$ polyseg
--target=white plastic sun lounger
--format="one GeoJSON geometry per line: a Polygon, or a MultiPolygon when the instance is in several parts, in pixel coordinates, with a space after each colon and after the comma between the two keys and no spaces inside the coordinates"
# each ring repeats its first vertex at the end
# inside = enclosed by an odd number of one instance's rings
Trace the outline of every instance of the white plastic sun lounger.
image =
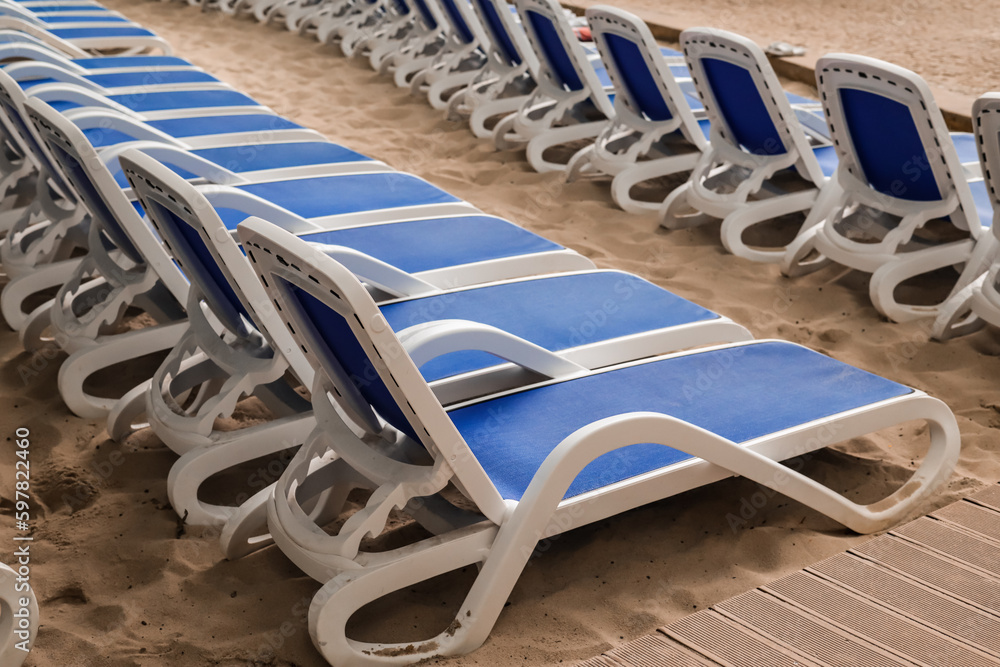
{"type": "MultiPolygon", "coordinates": [[[[988,93],[977,100],[973,107],[973,122],[981,164],[986,194],[989,198],[994,214],[989,233],[984,232],[979,237],[974,254],[980,268],[970,267],[965,271],[969,276],[981,271],[979,277],[954,293],[941,307],[933,327],[933,337],[942,340],[970,333],[987,324],[1000,327],[1000,225],[996,224],[1000,207],[997,180],[1000,175],[1000,93],[988,93]]],[[[978,186],[972,193],[977,197],[978,186]]],[[[978,197],[984,196],[980,190],[978,197]]]]}
{"type": "MultiPolygon", "coordinates": [[[[818,103],[785,94],[763,51],[750,40],[729,32],[705,28],[684,30],[680,39],[689,68],[711,124],[709,144],[685,184],[671,192],[661,206],[661,224],[671,230],[701,224],[712,218],[722,218],[722,244],[733,254],[756,261],[777,263],[785,259],[785,247],[757,247],[746,244],[743,233],[754,226],[791,213],[809,212],[797,233],[798,237],[822,220],[822,214],[829,206],[818,194],[837,166],[836,153],[829,139],[818,103]]],[[[803,246],[787,268],[790,273],[802,273],[825,266],[825,258],[815,256],[811,246],[803,246]]]]}
{"type": "Polygon", "coordinates": [[[964,266],[951,291],[952,295],[976,279],[986,266],[977,254],[988,250],[987,244],[976,246],[977,238],[988,235],[994,212],[980,172],[974,137],[967,133],[950,133],[926,83],[916,74],[898,66],[862,56],[831,54],[817,61],[817,81],[841,165],[821,196],[831,205],[821,223],[810,234],[818,251],[834,262],[870,274],[869,294],[876,309],[891,320],[902,322],[925,317],[937,317],[939,305],[919,305],[899,301],[897,287],[908,279],[950,266],[964,266]],[[939,220],[959,239],[941,241],[940,230],[928,230],[928,222],[939,220]]]}
{"type": "MultiPolygon", "coordinates": [[[[748,332],[734,323],[628,274],[605,271],[576,272],[528,279],[495,279],[526,274],[498,257],[497,231],[510,224],[483,216],[456,220],[419,220],[299,236],[317,251],[348,263],[385,302],[396,326],[458,316],[474,317],[484,327],[503,325],[526,336],[536,344],[593,366],[689,346],[750,338],[748,332]],[[441,243],[443,227],[476,229],[463,244],[441,243]],[[602,312],[600,326],[580,321],[590,312],[602,312]],[[457,287],[486,281],[493,281],[485,287],[457,287]],[[610,314],[602,311],[610,300],[615,305],[610,314]]],[[[312,385],[312,371],[274,313],[257,278],[223,223],[196,189],[145,155],[128,153],[122,163],[161,237],[166,241],[193,285],[187,311],[194,314],[199,300],[223,325],[227,338],[242,341],[239,345],[220,346],[218,331],[193,314],[191,328],[162,365],[145,396],[146,414],[156,434],[183,457],[173,468],[167,485],[172,505],[191,524],[219,523],[235,517],[230,537],[247,532],[248,507],[237,517],[233,509],[207,505],[198,499],[198,489],[205,480],[226,467],[302,443],[313,426],[311,414],[237,432],[221,433],[212,429],[215,418],[229,415],[240,396],[279,381],[289,367],[306,388],[312,385]],[[226,386],[193,409],[180,407],[178,397],[210,379],[226,386]],[[196,362],[215,372],[197,372],[196,362]]],[[[472,356],[433,369],[438,381],[448,380],[447,393],[464,397],[517,384],[518,374],[499,359],[472,356]]],[[[228,540],[228,553],[245,553],[249,542],[228,540]]],[[[115,435],[124,423],[111,416],[108,433],[115,435]]],[[[549,270],[574,266],[534,263],[549,270]]],[[[262,532],[263,513],[259,513],[255,532],[262,532]]],[[[123,405],[117,415],[135,411],[123,405]]],[[[575,268],[589,266],[581,257],[575,268]]],[[[263,509],[263,496],[253,506],[263,509]]]]}
{"type": "Polygon", "coordinates": [[[595,6],[587,9],[586,14],[592,34],[614,87],[614,116],[591,145],[580,150],[567,165],[567,180],[571,181],[583,176],[612,175],[611,191],[614,201],[624,210],[635,213],[659,210],[661,202],[641,201],[630,196],[632,188],[643,181],[691,170],[707,147],[708,122],[693,87],[685,95],[645,22],[633,15],[609,6],[595,6]],[[700,123],[694,114],[696,108],[701,118],[700,123]]]}
{"type": "Polygon", "coordinates": [[[950,473],[960,452],[959,429],[945,404],[922,393],[787,342],[759,341],[663,356],[592,371],[513,339],[504,337],[504,357],[552,379],[444,409],[419,371],[456,350],[496,350],[501,345],[492,336],[458,320],[394,331],[361,283],[344,267],[293,236],[260,220],[248,220],[238,226],[239,237],[282,320],[316,372],[311,394],[318,427],[281,478],[268,505],[269,528],[279,546],[297,562],[312,558],[312,575],[325,582],[309,609],[309,629],[315,644],[332,665],[400,664],[468,652],[484,642],[538,540],[736,473],[768,486],[861,532],[880,531],[914,510],[950,473]],[[911,420],[927,422],[931,444],[922,465],[900,489],[874,505],[862,506],[776,462],[911,420]],[[405,644],[364,642],[346,638],[346,621],[362,606],[389,593],[466,566],[478,566],[478,575],[453,622],[437,636],[405,644]],[[335,506],[354,488],[371,489],[370,499],[334,534],[328,534],[303,510],[298,496],[302,482],[324,476],[335,506]],[[387,551],[367,552],[359,547],[364,536],[381,534],[392,508],[404,508],[435,535],[387,551]],[[475,509],[461,509],[440,492],[456,488],[475,509]],[[698,384],[697,377],[721,373],[726,381],[698,384]]]}
{"type": "Polygon", "coordinates": [[[538,70],[538,61],[523,29],[505,0],[471,0],[488,38],[486,48],[486,64],[466,87],[452,95],[448,100],[447,117],[452,120],[468,116],[471,131],[479,138],[490,138],[493,130],[486,128],[486,121],[497,116],[509,114],[519,109],[537,85],[534,77],[538,70]]]}
{"type": "Polygon", "coordinates": [[[10,567],[0,562],[0,663],[6,667],[20,667],[26,659],[37,635],[39,620],[38,606],[34,592],[27,584],[18,582],[18,574],[10,567]]]}

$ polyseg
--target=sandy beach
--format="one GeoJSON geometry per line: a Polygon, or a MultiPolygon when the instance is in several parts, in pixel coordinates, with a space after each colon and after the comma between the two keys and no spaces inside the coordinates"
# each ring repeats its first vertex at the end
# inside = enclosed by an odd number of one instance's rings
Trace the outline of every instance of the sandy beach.
{"type": "MultiPolygon", "coordinates": [[[[929,323],[892,324],[879,317],[868,298],[866,276],[834,267],[792,281],[781,277],[777,267],[752,263],[724,253],[717,224],[673,233],[660,229],[654,215],[632,215],[615,208],[605,181],[564,184],[562,175],[534,173],[519,152],[499,152],[363,63],[280,29],[183,5],[142,0],[101,0],[164,37],[183,56],[287,117],[403,171],[415,174],[482,208],[583,253],[602,266],[630,271],[746,325],[756,337],[790,340],[933,395],[950,405],[962,430],[963,450],[955,475],[916,514],[929,512],[1000,478],[1000,331],[991,328],[944,344],[929,340],[929,323]]],[[[117,444],[108,439],[104,422],[78,419],[62,404],[55,384],[62,352],[25,353],[9,328],[0,329],[0,433],[10,444],[18,427],[30,429],[34,532],[31,579],[43,616],[37,643],[26,664],[32,667],[144,667],[178,665],[321,667],[326,663],[313,646],[306,627],[307,606],[318,586],[272,547],[234,563],[223,559],[216,533],[182,526],[167,500],[165,479],[176,457],[146,429],[117,444]]],[[[472,655],[434,662],[449,665],[545,665],[583,660],[676,619],[818,561],[865,540],[829,519],[743,479],[731,479],[579,529],[540,546],[522,576],[487,643],[472,655]]],[[[859,0],[826,3],[780,0],[766,5],[736,0],[705,0],[696,7],[666,6],[654,0],[629,0],[618,5],[675,27],[709,25],[741,32],[764,44],[779,40],[806,45],[812,55],[841,50],[888,59],[923,74],[936,89],[973,96],[1000,86],[1000,33],[995,16],[980,6],[937,0],[905,0],[881,11],[859,0]]],[[[913,423],[803,457],[806,473],[857,500],[881,498],[911,474],[927,443],[923,425],[913,423]]],[[[386,598],[357,614],[350,632],[359,638],[410,641],[436,634],[450,622],[472,578],[457,572],[386,598]]],[[[0,535],[13,535],[13,445],[0,453],[0,535]]],[[[243,423],[267,417],[250,401],[236,418],[243,423]]],[[[119,373],[96,382],[127,386],[119,373]]],[[[0,548],[0,561],[8,560],[13,546],[0,548]]]]}

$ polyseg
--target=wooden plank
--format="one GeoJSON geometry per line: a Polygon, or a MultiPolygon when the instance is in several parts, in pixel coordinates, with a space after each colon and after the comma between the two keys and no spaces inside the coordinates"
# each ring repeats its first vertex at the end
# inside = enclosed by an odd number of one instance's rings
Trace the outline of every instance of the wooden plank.
{"type": "Polygon", "coordinates": [[[963,665],[963,667],[987,667],[998,664],[996,660],[972,647],[880,606],[873,604],[858,596],[806,572],[799,572],[762,587],[762,590],[772,593],[802,608],[804,613],[820,616],[848,632],[896,655],[902,656],[918,664],[934,667],[947,664],[963,665]]]}
{"type": "Polygon", "coordinates": [[[859,557],[845,553],[823,561],[805,570],[830,581],[837,585],[949,636],[1000,658],[1000,618],[961,602],[920,583],[908,580],[859,557]]]}
{"type": "Polygon", "coordinates": [[[766,638],[748,630],[714,610],[705,610],[682,619],[659,631],[715,662],[726,667],[760,667],[764,665],[771,667],[818,667],[817,663],[806,661],[766,638]]]}
{"type": "Polygon", "coordinates": [[[891,667],[906,665],[981,667],[1000,664],[1000,485],[992,485],[976,494],[805,569],[687,617],[585,663],[584,667],[803,667],[891,667]]]}

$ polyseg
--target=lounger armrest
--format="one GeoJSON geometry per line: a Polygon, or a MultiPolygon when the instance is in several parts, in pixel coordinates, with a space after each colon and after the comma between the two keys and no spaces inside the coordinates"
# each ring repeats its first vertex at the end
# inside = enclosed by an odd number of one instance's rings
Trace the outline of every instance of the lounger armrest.
{"type": "Polygon", "coordinates": [[[522,338],[491,325],[464,320],[453,319],[424,323],[412,326],[398,333],[398,337],[416,365],[420,367],[433,359],[452,352],[473,350],[489,353],[527,369],[552,378],[566,378],[585,371],[586,368],[522,338]]]}
{"type": "Polygon", "coordinates": [[[85,88],[101,92],[101,87],[83,78],[82,73],[69,71],[61,64],[56,64],[49,62],[36,62],[21,62],[13,63],[5,69],[6,73],[20,83],[22,88],[27,90],[34,85],[30,80],[48,78],[64,83],[75,84],[85,88]]]}
{"type": "Polygon", "coordinates": [[[44,26],[44,22],[32,15],[29,16],[22,13],[20,16],[0,16],[0,29],[7,29],[23,31],[34,36],[36,30],[44,33],[48,32],[44,26]]]}
{"type": "Polygon", "coordinates": [[[33,95],[33,89],[48,85],[55,85],[62,84],[79,87],[84,89],[91,90],[100,95],[106,95],[104,88],[86,79],[82,75],[68,71],[56,65],[29,63],[18,63],[11,66],[8,72],[19,83],[26,94],[33,95]],[[30,79],[44,77],[55,79],[44,84],[33,84],[30,79]]]}
{"type": "Polygon", "coordinates": [[[129,110],[96,91],[100,89],[90,90],[79,85],[55,82],[42,84],[32,87],[30,92],[32,96],[46,102],[60,101],[76,103],[84,107],[94,107],[115,109],[124,112],[129,110]]]}
{"type": "Polygon", "coordinates": [[[247,183],[246,179],[220,165],[200,157],[181,147],[163,144],[157,139],[122,143],[100,151],[101,160],[114,172],[121,171],[116,162],[120,155],[126,151],[136,149],[163,163],[175,166],[213,183],[228,185],[247,183]]]}
{"type": "MultiPolygon", "coordinates": [[[[83,74],[86,70],[73,62],[55,49],[41,44],[27,41],[15,40],[8,42],[3,42],[3,36],[0,34],[0,63],[17,59],[25,59],[25,64],[40,63],[51,63],[69,71],[73,71],[83,74]]],[[[17,67],[22,63],[13,63],[7,69],[8,73],[13,69],[17,67]]]]}
{"type": "Polygon", "coordinates": [[[0,28],[0,43],[6,44],[17,43],[29,44],[35,42],[59,52],[71,58],[83,58],[88,57],[87,52],[71,43],[43,30],[26,31],[18,27],[13,27],[3,24],[0,28]]]}
{"type": "Polygon", "coordinates": [[[177,139],[161,131],[156,129],[124,112],[114,109],[85,107],[66,110],[63,115],[81,130],[102,129],[117,131],[128,135],[136,140],[149,140],[174,145],[182,145],[177,139]]]}
{"type": "Polygon", "coordinates": [[[370,255],[348,247],[314,243],[317,250],[339,262],[363,281],[388,293],[398,297],[409,297],[439,292],[437,287],[400,269],[370,255]]]}
{"type": "Polygon", "coordinates": [[[244,213],[249,217],[259,217],[267,221],[287,229],[316,229],[308,220],[261,198],[229,186],[212,184],[198,186],[198,190],[204,195],[215,208],[222,208],[236,210],[244,213]]]}

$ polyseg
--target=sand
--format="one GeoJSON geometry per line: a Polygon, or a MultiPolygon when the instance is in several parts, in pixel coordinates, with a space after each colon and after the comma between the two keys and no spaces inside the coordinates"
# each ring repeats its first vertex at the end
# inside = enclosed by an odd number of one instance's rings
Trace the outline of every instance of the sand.
{"type": "MultiPolygon", "coordinates": [[[[613,206],[605,183],[563,184],[561,176],[534,174],[519,153],[501,153],[360,64],[286,32],[176,4],[104,0],[168,39],[176,51],[282,113],[338,141],[429,180],[491,213],[508,218],[590,256],[600,266],[629,270],[747,325],[756,337],[792,340],[927,392],[947,402],[957,416],[964,442],[956,475],[917,512],[922,514],[1000,478],[1000,331],[988,330],[945,344],[930,341],[922,324],[895,325],[881,319],[868,300],[864,276],[833,268],[796,280],[782,279],[777,269],[726,255],[718,241],[718,225],[671,233],[658,229],[654,216],[628,215],[613,206]]],[[[27,664],[37,667],[259,664],[310,667],[325,665],[307,635],[304,611],[318,587],[272,547],[236,563],[223,560],[214,534],[181,527],[166,498],[165,479],[175,456],[145,430],[118,445],[108,440],[103,422],[79,419],[68,412],[58,397],[55,378],[63,356],[50,350],[33,356],[23,352],[14,333],[0,329],[0,433],[10,442],[17,427],[30,428],[35,533],[31,578],[42,609],[42,628],[27,664]]],[[[539,665],[582,660],[694,611],[837,553],[865,539],[781,496],[764,495],[755,484],[734,478],[572,532],[538,548],[485,646],[471,655],[439,662],[458,665],[539,665]]],[[[965,93],[989,89],[995,30],[992,15],[940,0],[898,3],[883,17],[861,2],[824,3],[821,22],[818,3],[774,2],[767,18],[756,2],[705,0],[696,8],[665,10],[652,0],[630,0],[629,4],[674,25],[707,23],[746,30],[763,43],[779,39],[806,44],[812,51],[852,50],[895,59],[925,73],[934,84],[965,93]]],[[[803,470],[854,498],[873,499],[908,477],[924,445],[922,426],[911,424],[808,456],[803,470]]],[[[407,591],[361,614],[353,628],[359,638],[386,627],[392,640],[416,640],[445,628],[471,575],[458,573],[407,591]]],[[[11,474],[2,476],[0,534],[14,535],[11,474]]],[[[8,472],[15,461],[10,444],[0,458],[8,472]]],[[[0,547],[0,560],[8,559],[14,546],[0,547]]]]}

